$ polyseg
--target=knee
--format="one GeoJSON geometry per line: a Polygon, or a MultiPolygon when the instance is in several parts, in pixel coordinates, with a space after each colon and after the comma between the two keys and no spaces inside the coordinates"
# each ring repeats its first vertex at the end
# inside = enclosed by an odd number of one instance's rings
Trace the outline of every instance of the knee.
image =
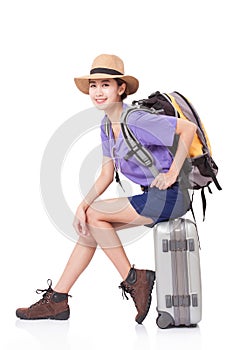
{"type": "Polygon", "coordinates": [[[86,221],[89,227],[90,226],[96,226],[96,225],[99,220],[99,218],[98,211],[97,211],[92,207],[91,206],[87,209],[86,214],[86,221]]]}

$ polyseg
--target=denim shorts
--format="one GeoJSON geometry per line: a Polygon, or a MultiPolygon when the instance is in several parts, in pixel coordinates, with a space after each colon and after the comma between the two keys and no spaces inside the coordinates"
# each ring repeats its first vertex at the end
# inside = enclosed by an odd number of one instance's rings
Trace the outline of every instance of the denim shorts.
{"type": "Polygon", "coordinates": [[[150,188],[146,188],[142,194],[132,196],[128,198],[131,204],[137,212],[139,214],[143,216],[151,218],[153,221],[153,223],[144,225],[148,227],[153,227],[156,223],[179,217],[184,215],[190,208],[190,199],[189,194],[187,190],[180,189],[177,181],[175,184],[174,184],[166,190],[160,190],[155,187],[150,188]]]}

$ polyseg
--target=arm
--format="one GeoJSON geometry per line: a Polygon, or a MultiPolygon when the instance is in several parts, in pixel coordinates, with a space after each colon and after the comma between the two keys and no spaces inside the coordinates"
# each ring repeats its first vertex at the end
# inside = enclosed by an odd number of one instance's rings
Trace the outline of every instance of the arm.
{"type": "Polygon", "coordinates": [[[182,166],[186,158],[194,136],[197,128],[195,124],[186,120],[181,119],[177,119],[176,132],[179,136],[179,140],[177,150],[170,168],[167,173],[161,173],[152,181],[151,187],[155,186],[162,190],[164,190],[171,186],[177,179],[182,166]]]}
{"type": "Polygon", "coordinates": [[[112,182],[114,177],[114,165],[112,159],[108,157],[103,157],[101,173],[90,190],[77,208],[73,224],[73,226],[78,234],[82,234],[84,235],[88,234],[86,227],[86,212],[88,208],[94,201],[97,198],[103,193],[112,182]]]}
{"type": "Polygon", "coordinates": [[[108,187],[112,182],[114,178],[114,167],[112,159],[108,157],[103,157],[101,173],[90,190],[85,197],[81,203],[81,204],[85,210],[87,210],[89,206],[93,203],[95,199],[99,197],[108,187]]]}

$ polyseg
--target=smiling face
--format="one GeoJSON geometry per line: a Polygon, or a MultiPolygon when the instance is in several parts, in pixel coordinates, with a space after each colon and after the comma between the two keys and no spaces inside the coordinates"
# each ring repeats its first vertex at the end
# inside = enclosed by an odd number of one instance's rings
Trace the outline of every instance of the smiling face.
{"type": "Polygon", "coordinates": [[[117,102],[121,102],[121,96],[124,92],[127,84],[123,83],[120,87],[118,84],[116,80],[111,78],[109,79],[103,79],[105,80],[100,79],[90,80],[89,85],[89,94],[91,99],[93,103],[97,108],[102,110],[106,110],[107,107],[112,105],[112,104],[117,102]]]}

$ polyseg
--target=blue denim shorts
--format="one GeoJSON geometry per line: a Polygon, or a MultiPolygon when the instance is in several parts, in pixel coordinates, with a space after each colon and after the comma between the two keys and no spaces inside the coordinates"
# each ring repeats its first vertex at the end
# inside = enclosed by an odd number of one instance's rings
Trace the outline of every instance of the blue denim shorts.
{"type": "Polygon", "coordinates": [[[153,227],[156,223],[179,217],[184,215],[190,208],[190,199],[189,194],[187,190],[180,190],[178,182],[177,182],[166,190],[160,190],[155,187],[150,188],[146,188],[142,194],[132,196],[128,198],[131,204],[137,212],[139,214],[143,216],[151,218],[154,223],[145,225],[145,226],[149,227],[153,227]]]}

